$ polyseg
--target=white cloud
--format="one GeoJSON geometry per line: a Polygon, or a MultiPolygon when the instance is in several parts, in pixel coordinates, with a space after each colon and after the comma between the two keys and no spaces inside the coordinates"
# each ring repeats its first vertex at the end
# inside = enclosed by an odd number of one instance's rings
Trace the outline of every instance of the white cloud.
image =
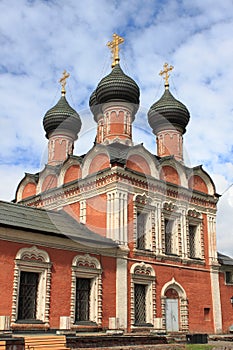
{"type": "MultiPolygon", "coordinates": [[[[93,145],[96,125],[88,109],[89,96],[101,78],[110,71],[110,52],[105,45],[114,31],[125,37],[125,42],[121,49],[121,64],[126,73],[135,78],[141,89],[141,113],[135,119],[134,137],[137,142],[141,142],[155,154],[155,138],[147,122],[147,110],[163,94],[163,83],[158,74],[165,60],[175,66],[170,83],[171,92],[188,107],[191,117],[185,136],[185,148],[192,165],[203,164],[205,169],[215,179],[217,191],[221,193],[233,182],[232,147],[233,120],[232,91],[233,69],[232,70],[233,44],[232,32],[233,26],[232,0],[219,1],[211,0],[182,1],[166,0],[142,1],[138,0],[126,1],[89,0],[83,1],[69,0],[65,1],[23,0],[19,3],[15,0],[1,0],[0,5],[0,41],[1,45],[0,76],[0,125],[2,132],[0,140],[0,168],[1,174],[0,197],[9,200],[13,198],[15,189],[24,172],[36,172],[43,165],[47,142],[42,125],[44,113],[58,101],[60,92],[58,81],[63,70],[67,69],[71,74],[67,87],[67,97],[71,105],[79,112],[83,122],[83,127],[75,147],[75,154],[85,153],[93,145]]],[[[226,192],[219,201],[218,228],[219,246],[222,251],[229,251],[227,243],[233,236],[232,229],[230,195],[226,192]]]]}

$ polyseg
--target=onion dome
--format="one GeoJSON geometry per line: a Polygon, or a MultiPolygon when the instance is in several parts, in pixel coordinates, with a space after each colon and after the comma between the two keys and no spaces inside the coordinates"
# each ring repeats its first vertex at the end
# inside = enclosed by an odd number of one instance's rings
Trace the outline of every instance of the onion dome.
{"type": "Polygon", "coordinates": [[[103,78],[99,83],[96,89],[96,99],[99,104],[114,101],[118,101],[129,102],[138,105],[139,101],[140,91],[138,86],[135,81],[124,73],[118,62],[113,68],[110,74],[103,78]]]}
{"type": "Polygon", "coordinates": [[[89,105],[92,113],[93,113],[95,121],[98,122],[98,115],[100,115],[101,111],[100,105],[98,104],[96,96],[96,90],[94,90],[91,95],[89,99],[89,105]]]}
{"type": "Polygon", "coordinates": [[[80,118],[78,114],[69,104],[66,99],[65,95],[63,94],[57,104],[49,110],[47,112],[44,117],[43,122],[44,128],[46,132],[46,137],[49,138],[49,135],[58,129],[64,131],[72,132],[73,133],[75,138],[77,138],[77,135],[80,130],[81,126],[81,122],[80,118]]]}
{"type": "Polygon", "coordinates": [[[168,124],[176,129],[180,130],[184,134],[186,130],[186,127],[189,121],[190,117],[189,111],[184,104],[177,100],[176,100],[167,87],[166,87],[165,91],[161,98],[150,107],[148,114],[148,121],[153,130],[154,133],[157,133],[158,131],[165,130],[168,126],[168,124]]]}

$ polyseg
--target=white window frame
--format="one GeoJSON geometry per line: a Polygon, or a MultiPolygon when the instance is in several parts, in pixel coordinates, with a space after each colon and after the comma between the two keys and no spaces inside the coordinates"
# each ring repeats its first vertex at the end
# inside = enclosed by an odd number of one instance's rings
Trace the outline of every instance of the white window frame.
{"type": "Polygon", "coordinates": [[[155,298],[156,294],[155,275],[155,272],[151,265],[143,263],[137,263],[133,264],[130,270],[131,276],[131,327],[134,328],[138,326],[135,326],[134,307],[135,302],[134,297],[134,284],[142,284],[146,286],[146,296],[145,300],[146,304],[146,323],[149,325],[154,325],[154,321],[156,316],[156,302],[155,298]]]}
{"type": "Polygon", "coordinates": [[[145,195],[146,194],[139,195],[139,194],[134,196],[134,246],[136,250],[144,251],[153,251],[155,248],[155,220],[154,209],[151,205],[152,199],[145,195]],[[141,214],[145,215],[145,221],[146,219],[145,228],[145,247],[142,249],[138,248],[137,244],[138,240],[138,215],[139,215],[141,214]]]}
{"type": "MultiPolygon", "coordinates": [[[[18,318],[19,295],[20,283],[20,276],[22,271],[27,272],[39,273],[39,280],[37,294],[37,306],[35,324],[38,320],[44,323],[46,327],[49,327],[50,305],[51,274],[51,264],[49,256],[47,252],[39,249],[35,246],[34,246],[30,248],[24,248],[20,249],[16,255],[15,261],[14,278],[14,282],[12,308],[11,322],[13,323],[17,322],[18,318]]],[[[20,320],[20,324],[23,324],[23,320],[20,320]]]]}
{"type": "Polygon", "coordinates": [[[204,259],[204,245],[203,240],[204,240],[203,236],[202,221],[201,213],[197,212],[194,208],[194,210],[188,210],[187,221],[187,226],[188,254],[188,258],[192,260],[199,259],[204,259]],[[195,257],[190,257],[190,251],[189,232],[189,226],[195,226],[195,257]]]}
{"type": "Polygon", "coordinates": [[[78,324],[75,323],[76,295],[76,278],[87,278],[91,279],[90,302],[90,321],[98,325],[102,325],[102,270],[100,262],[96,258],[87,254],[85,255],[79,255],[74,258],[72,264],[71,298],[71,307],[70,316],[71,320],[72,328],[78,327],[78,324]]]}

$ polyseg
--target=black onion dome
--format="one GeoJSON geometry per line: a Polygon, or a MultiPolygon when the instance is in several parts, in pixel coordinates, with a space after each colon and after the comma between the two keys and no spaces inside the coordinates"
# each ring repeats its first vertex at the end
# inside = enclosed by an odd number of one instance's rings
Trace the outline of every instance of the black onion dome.
{"type": "Polygon", "coordinates": [[[148,114],[148,121],[150,125],[155,133],[162,130],[166,129],[169,123],[175,128],[182,131],[183,134],[187,130],[185,129],[189,121],[190,117],[189,111],[184,104],[174,98],[174,97],[169,90],[170,89],[166,89],[162,97],[150,107],[148,114]]]}
{"type": "Polygon", "coordinates": [[[121,68],[119,64],[116,64],[113,68],[110,74],[103,78],[99,83],[96,89],[96,98],[98,103],[100,104],[113,101],[118,101],[129,102],[138,105],[139,101],[140,91],[138,86],[135,81],[124,73],[121,68]]]}
{"type": "Polygon", "coordinates": [[[93,113],[95,121],[98,122],[98,116],[101,112],[101,110],[100,106],[97,101],[96,94],[96,90],[94,90],[91,95],[89,99],[89,105],[92,113],[93,113]]]}
{"type": "Polygon", "coordinates": [[[70,131],[74,133],[75,137],[77,137],[77,135],[80,130],[81,126],[81,122],[80,118],[78,114],[68,103],[66,99],[65,95],[62,95],[60,99],[56,105],[49,110],[47,112],[44,117],[43,122],[44,128],[46,132],[46,137],[48,138],[51,133],[58,129],[70,131]]]}

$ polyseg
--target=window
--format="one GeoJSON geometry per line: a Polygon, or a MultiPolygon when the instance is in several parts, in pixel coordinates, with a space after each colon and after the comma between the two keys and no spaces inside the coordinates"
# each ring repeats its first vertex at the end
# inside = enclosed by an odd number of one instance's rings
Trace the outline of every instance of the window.
{"type": "Polygon", "coordinates": [[[178,207],[172,202],[166,202],[163,204],[162,219],[162,250],[163,254],[170,255],[175,255],[177,256],[181,254],[181,229],[180,214],[178,211],[178,207]]]}
{"type": "Polygon", "coordinates": [[[174,253],[174,236],[173,238],[174,232],[174,228],[175,224],[174,220],[169,219],[165,219],[164,223],[165,227],[165,254],[169,255],[174,253]]]}
{"type": "Polygon", "coordinates": [[[204,320],[206,321],[210,321],[210,308],[208,307],[209,308],[204,308],[204,320]]]}
{"type": "Polygon", "coordinates": [[[89,321],[90,317],[90,279],[84,278],[77,278],[76,281],[76,322],[83,321],[89,321]]]}
{"type": "Polygon", "coordinates": [[[131,274],[131,310],[131,319],[132,321],[131,326],[152,326],[156,316],[155,290],[155,274],[154,270],[151,265],[143,263],[137,264],[132,265],[130,272],[131,274]]]}
{"type": "Polygon", "coordinates": [[[29,320],[36,319],[37,313],[37,303],[38,287],[39,275],[38,273],[30,272],[26,272],[22,271],[21,273],[20,280],[19,296],[18,311],[18,319],[21,320],[29,320]]]}
{"type": "Polygon", "coordinates": [[[231,271],[225,271],[225,283],[228,284],[233,284],[233,272],[231,271]]]}
{"type": "Polygon", "coordinates": [[[191,258],[195,258],[196,256],[196,235],[197,227],[193,225],[189,225],[188,227],[189,231],[189,257],[191,258]]]}
{"type": "Polygon", "coordinates": [[[15,258],[14,281],[12,308],[11,323],[12,328],[16,327],[15,323],[27,323],[29,319],[31,323],[44,323],[45,328],[49,328],[50,298],[51,270],[51,265],[49,256],[46,251],[38,249],[38,248],[34,246],[30,248],[23,248],[19,250],[15,258]]]}
{"type": "Polygon", "coordinates": [[[134,287],[134,301],[135,299],[134,305],[135,321],[135,325],[144,325],[146,322],[146,286],[142,284],[135,284],[134,287]]]}
{"type": "Polygon", "coordinates": [[[88,254],[84,255],[79,255],[74,258],[72,264],[72,272],[71,295],[71,311],[70,315],[71,319],[72,327],[75,328],[75,325],[84,324],[82,323],[90,324],[101,325],[102,321],[102,271],[100,263],[97,259],[93,257],[88,254]]]}
{"type": "Polygon", "coordinates": [[[187,220],[187,254],[190,259],[203,259],[204,257],[204,241],[202,224],[201,213],[196,211],[195,209],[189,209],[187,215],[188,213],[187,220]]]}
{"type": "Polygon", "coordinates": [[[147,218],[147,214],[143,213],[137,212],[137,241],[136,245],[137,249],[142,249],[142,250],[146,248],[146,228],[147,218]]]}

